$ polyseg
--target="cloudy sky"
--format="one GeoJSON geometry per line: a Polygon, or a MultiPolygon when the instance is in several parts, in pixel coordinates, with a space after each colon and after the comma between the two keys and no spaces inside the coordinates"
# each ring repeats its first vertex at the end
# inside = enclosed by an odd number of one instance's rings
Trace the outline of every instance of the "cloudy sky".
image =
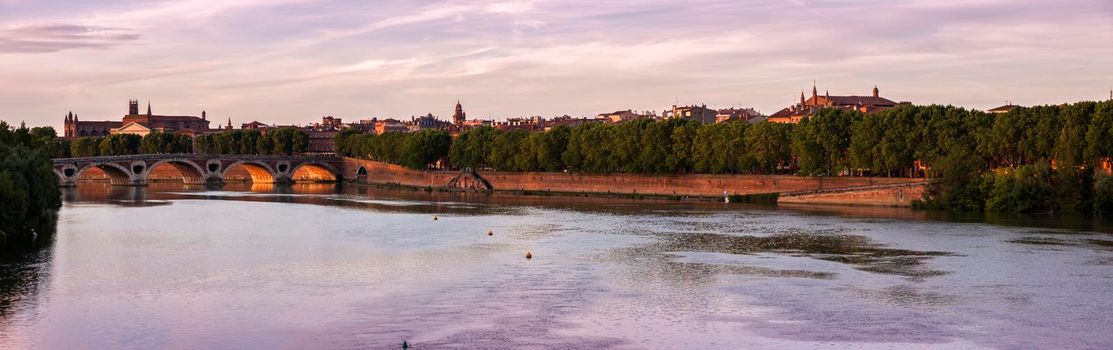
{"type": "Polygon", "coordinates": [[[447,118],[458,98],[472,117],[590,115],[622,109],[662,110],[675,102],[719,107],[748,106],[769,114],[789,104],[814,81],[834,95],[868,94],[875,84],[891,100],[991,108],[1010,100],[1027,105],[1108,98],[1113,85],[1113,1],[1109,0],[529,0],[484,1],[164,0],[0,0],[0,120],[59,126],[66,111],[73,110],[85,120],[120,119],[130,98],[152,101],[156,114],[198,114],[205,108],[213,121],[304,123],[328,114],[352,120],[374,116],[406,117],[431,113],[447,118]]]}

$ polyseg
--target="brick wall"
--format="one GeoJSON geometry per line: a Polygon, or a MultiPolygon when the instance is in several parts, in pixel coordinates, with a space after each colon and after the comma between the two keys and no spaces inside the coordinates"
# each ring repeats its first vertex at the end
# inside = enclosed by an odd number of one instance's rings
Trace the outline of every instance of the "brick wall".
{"type": "MultiPolygon", "coordinates": [[[[480,176],[489,182],[495,190],[515,190],[578,193],[603,193],[721,197],[724,190],[731,194],[752,194],[793,192],[906,183],[924,181],[920,179],[898,178],[769,176],[757,175],[644,175],[622,174],[605,175],[546,172],[517,173],[509,172],[479,172],[480,176]]],[[[344,179],[357,180],[356,172],[361,165],[368,171],[366,182],[378,184],[393,184],[422,187],[443,187],[459,172],[431,172],[408,169],[400,166],[364,160],[344,158],[344,179]]]]}
{"type": "Polygon", "coordinates": [[[912,201],[921,198],[926,186],[915,186],[875,189],[848,191],[843,192],[821,193],[793,196],[783,196],[778,199],[778,204],[827,204],[850,205],[906,207],[911,206],[912,201]]]}

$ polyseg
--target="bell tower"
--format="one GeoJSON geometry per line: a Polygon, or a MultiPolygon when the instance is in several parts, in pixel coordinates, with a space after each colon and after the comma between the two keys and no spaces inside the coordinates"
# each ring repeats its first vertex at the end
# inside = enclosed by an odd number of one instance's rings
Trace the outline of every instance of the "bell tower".
{"type": "Polygon", "coordinates": [[[139,113],[139,109],[138,100],[129,100],[129,106],[128,115],[138,115],[139,113]]]}
{"type": "Polygon", "coordinates": [[[459,100],[455,107],[453,118],[453,122],[455,126],[459,127],[463,125],[466,119],[466,115],[461,104],[459,100]]]}

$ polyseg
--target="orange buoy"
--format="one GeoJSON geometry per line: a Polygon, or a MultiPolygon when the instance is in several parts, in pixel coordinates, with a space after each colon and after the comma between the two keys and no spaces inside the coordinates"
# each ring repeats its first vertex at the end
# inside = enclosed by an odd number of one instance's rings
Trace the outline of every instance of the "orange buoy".
{"type": "Polygon", "coordinates": [[[531,251],[527,250],[526,256],[525,254],[526,259],[532,259],[532,255],[531,251]]]}
{"type": "Polygon", "coordinates": [[[493,230],[490,230],[489,228],[488,232],[488,236],[493,236],[493,230]]]}

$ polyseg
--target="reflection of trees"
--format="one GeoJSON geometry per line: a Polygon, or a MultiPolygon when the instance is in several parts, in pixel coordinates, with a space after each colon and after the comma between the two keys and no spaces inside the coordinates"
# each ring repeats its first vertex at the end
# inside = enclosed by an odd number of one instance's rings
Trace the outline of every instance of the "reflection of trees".
{"type": "Polygon", "coordinates": [[[56,218],[35,231],[39,233],[35,240],[18,244],[13,244],[0,251],[0,338],[13,333],[9,331],[16,311],[22,308],[25,301],[36,297],[47,280],[46,276],[49,271],[53,245],[57,222],[56,218]]]}

